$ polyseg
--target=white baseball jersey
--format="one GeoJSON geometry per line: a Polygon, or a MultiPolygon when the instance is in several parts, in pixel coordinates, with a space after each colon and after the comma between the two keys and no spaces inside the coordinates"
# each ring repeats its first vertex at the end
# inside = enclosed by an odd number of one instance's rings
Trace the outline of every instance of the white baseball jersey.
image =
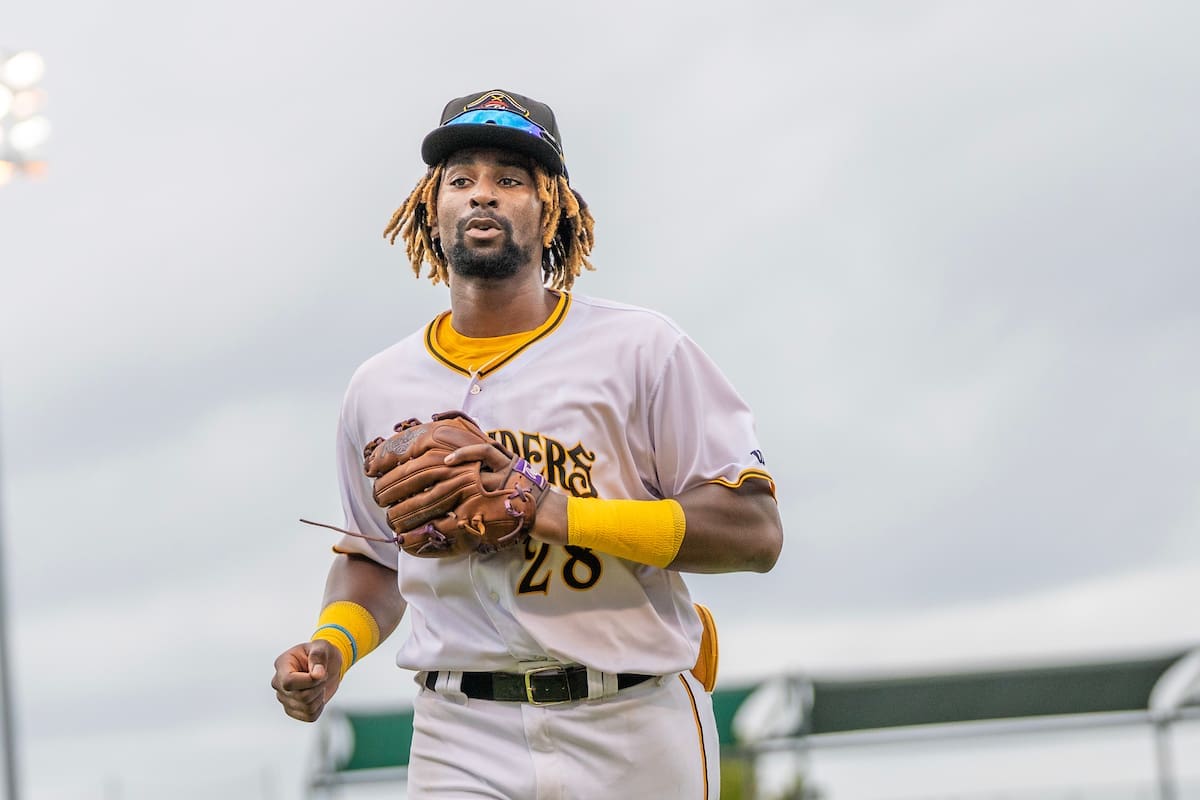
{"type": "MultiPolygon", "coordinates": [[[[385,514],[372,500],[372,483],[362,472],[362,447],[374,438],[390,436],[395,423],[413,416],[427,421],[436,412],[461,408],[493,436],[540,470],[557,489],[577,496],[652,500],[673,497],[709,481],[735,487],[748,478],[768,479],[749,409],[713,362],[670,319],[646,309],[562,293],[557,308],[536,336],[477,371],[456,362],[436,343],[436,321],[365,362],[353,376],[343,404],[338,436],[338,465],[347,529],[378,537],[390,536],[385,514]]],[[[412,557],[390,544],[343,536],[337,551],[363,554],[397,571],[400,590],[408,606],[412,634],[399,648],[397,665],[413,670],[519,671],[521,662],[553,661],[582,664],[602,671],[667,675],[689,669],[696,661],[702,627],[680,574],[578,547],[553,546],[535,541],[499,552],[444,559],[412,557]]]]}

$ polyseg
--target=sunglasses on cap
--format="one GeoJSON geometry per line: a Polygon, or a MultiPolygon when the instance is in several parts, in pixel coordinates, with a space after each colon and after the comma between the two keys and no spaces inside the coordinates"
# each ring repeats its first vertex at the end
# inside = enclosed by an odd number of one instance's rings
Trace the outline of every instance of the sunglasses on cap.
{"type": "Polygon", "coordinates": [[[444,126],[463,125],[496,125],[516,129],[541,139],[549,144],[561,158],[562,152],[561,147],[552,135],[546,130],[529,119],[515,112],[498,109],[479,109],[465,112],[444,123],[444,126]]]}

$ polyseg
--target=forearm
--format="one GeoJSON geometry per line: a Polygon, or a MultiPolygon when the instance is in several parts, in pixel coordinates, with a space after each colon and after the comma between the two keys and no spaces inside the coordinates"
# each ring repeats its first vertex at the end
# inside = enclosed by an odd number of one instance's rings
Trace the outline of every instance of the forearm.
{"type": "MultiPolygon", "coordinates": [[[[749,480],[735,489],[716,484],[705,484],[674,498],[681,508],[684,522],[683,536],[668,564],[664,560],[656,565],[679,571],[695,572],[768,571],[773,567],[782,546],[782,526],[776,503],[765,480],[749,480]]],[[[556,493],[547,497],[539,510],[533,537],[557,544],[572,544],[569,508],[576,514],[580,507],[569,504],[566,496],[556,493]]],[[[676,532],[672,524],[671,513],[662,509],[661,501],[632,501],[660,504],[654,508],[661,523],[650,522],[637,538],[654,537],[671,538],[676,532]]],[[[602,539],[588,544],[595,549],[646,563],[655,563],[651,558],[638,558],[622,544],[609,547],[602,539]]],[[[663,552],[662,546],[655,546],[655,559],[663,552]]],[[[675,547],[672,541],[666,549],[675,547]]],[[[634,512],[642,510],[634,505],[634,512]]]]}
{"type": "Polygon", "coordinates": [[[778,506],[765,481],[749,480],[736,490],[716,484],[706,484],[688,492],[677,499],[684,511],[687,523],[686,532],[677,555],[668,568],[679,571],[712,573],[736,571],[766,572],[772,569],[781,551],[783,538],[778,506]]]}
{"type": "Polygon", "coordinates": [[[361,606],[369,612],[378,626],[381,641],[393,632],[403,617],[406,606],[399,592],[396,572],[363,556],[338,554],[330,568],[326,584],[322,607],[327,607],[336,601],[348,601],[361,606]]]}

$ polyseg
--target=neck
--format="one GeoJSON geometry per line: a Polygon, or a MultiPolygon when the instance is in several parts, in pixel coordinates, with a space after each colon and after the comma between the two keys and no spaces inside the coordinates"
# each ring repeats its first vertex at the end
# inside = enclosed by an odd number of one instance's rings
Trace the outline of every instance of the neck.
{"type": "Polygon", "coordinates": [[[499,281],[451,275],[450,292],[453,328],[463,335],[474,338],[494,337],[535,329],[549,318],[559,299],[540,282],[540,267],[537,271],[526,270],[510,279],[499,281]]]}

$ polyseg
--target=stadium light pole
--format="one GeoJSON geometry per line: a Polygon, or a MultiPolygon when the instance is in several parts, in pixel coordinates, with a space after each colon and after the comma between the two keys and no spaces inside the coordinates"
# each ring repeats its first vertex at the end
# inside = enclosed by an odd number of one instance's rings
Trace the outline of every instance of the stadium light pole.
{"type": "MultiPolygon", "coordinates": [[[[23,51],[10,55],[0,52],[0,185],[8,183],[18,174],[41,175],[45,169],[45,163],[41,156],[41,147],[49,135],[51,125],[41,113],[45,103],[45,93],[38,86],[44,72],[44,63],[40,55],[31,51],[23,51]]],[[[0,735],[3,739],[3,760],[5,800],[19,800],[19,779],[16,752],[16,732],[8,630],[7,587],[8,562],[5,556],[5,537],[2,463],[0,463],[0,735]]],[[[4,450],[0,438],[0,457],[4,450]]]]}
{"type": "MultiPolygon", "coordinates": [[[[18,780],[15,750],[15,732],[14,713],[7,629],[7,588],[5,577],[8,570],[8,564],[4,554],[5,533],[3,497],[3,466],[0,462],[0,701],[2,705],[4,757],[5,793],[6,800],[19,800],[18,780]]],[[[2,439],[0,439],[0,457],[3,451],[2,439]]]]}

